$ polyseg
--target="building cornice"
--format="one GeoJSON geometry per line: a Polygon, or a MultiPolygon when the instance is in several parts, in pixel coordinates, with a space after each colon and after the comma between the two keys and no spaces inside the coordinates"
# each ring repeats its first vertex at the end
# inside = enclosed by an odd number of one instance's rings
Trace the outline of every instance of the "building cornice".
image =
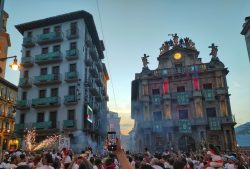
{"type": "Polygon", "coordinates": [[[17,86],[8,81],[3,78],[0,77],[0,83],[1,83],[10,88],[16,91],[17,93],[18,87],[17,86]]]}

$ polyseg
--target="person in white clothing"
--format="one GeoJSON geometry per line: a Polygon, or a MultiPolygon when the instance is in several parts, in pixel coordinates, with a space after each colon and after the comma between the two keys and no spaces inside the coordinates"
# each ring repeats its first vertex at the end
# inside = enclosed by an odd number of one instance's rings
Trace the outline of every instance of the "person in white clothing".
{"type": "Polygon", "coordinates": [[[6,164],[5,169],[13,169],[17,168],[17,165],[18,161],[17,156],[13,155],[10,159],[11,159],[10,162],[11,163],[6,164]]]}
{"type": "Polygon", "coordinates": [[[55,168],[51,166],[53,162],[52,155],[50,154],[45,154],[42,160],[43,161],[43,165],[40,167],[36,169],[53,169],[55,168]]]}
{"type": "Polygon", "coordinates": [[[162,167],[158,165],[159,161],[157,158],[153,158],[150,163],[153,168],[156,169],[164,169],[162,167]]]}
{"type": "Polygon", "coordinates": [[[205,167],[205,169],[212,169],[216,168],[221,169],[223,165],[223,160],[221,156],[220,157],[219,152],[217,148],[211,144],[209,146],[209,151],[207,153],[208,159],[210,158],[213,160],[209,162],[208,163],[205,167]]]}
{"type": "Polygon", "coordinates": [[[20,154],[19,159],[19,164],[18,162],[17,166],[27,165],[26,155],[24,154],[20,154]]]}

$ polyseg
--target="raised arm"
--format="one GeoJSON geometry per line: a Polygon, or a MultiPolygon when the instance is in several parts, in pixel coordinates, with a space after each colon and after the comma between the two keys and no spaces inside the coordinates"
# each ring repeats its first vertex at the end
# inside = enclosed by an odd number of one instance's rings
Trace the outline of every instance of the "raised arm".
{"type": "Polygon", "coordinates": [[[121,165],[122,169],[133,169],[132,165],[130,163],[127,158],[125,153],[122,149],[121,146],[120,139],[117,139],[117,148],[115,152],[116,155],[118,160],[121,165]]]}

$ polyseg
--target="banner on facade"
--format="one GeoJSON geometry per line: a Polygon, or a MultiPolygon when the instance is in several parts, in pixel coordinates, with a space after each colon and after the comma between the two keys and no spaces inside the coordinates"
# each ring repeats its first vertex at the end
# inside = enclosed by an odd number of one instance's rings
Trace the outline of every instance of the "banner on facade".
{"type": "Polygon", "coordinates": [[[220,119],[215,117],[216,118],[209,118],[209,124],[210,130],[221,130],[220,119]]]}
{"type": "Polygon", "coordinates": [[[179,132],[182,133],[191,133],[192,132],[191,129],[191,124],[190,120],[186,119],[181,119],[183,120],[179,120],[179,132]]]}

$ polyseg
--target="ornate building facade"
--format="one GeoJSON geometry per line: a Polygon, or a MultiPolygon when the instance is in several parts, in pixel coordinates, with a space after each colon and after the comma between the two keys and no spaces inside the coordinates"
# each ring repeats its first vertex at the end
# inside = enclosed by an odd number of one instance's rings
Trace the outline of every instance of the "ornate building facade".
{"type": "Polygon", "coordinates": [[[191,39],[187,38],[181,39],[175,34],[171,34],[173,39],[164,43],[160,49],[160,54],[158,58],[159,63],[155,71],[148,68],[148,56],[144,54],[142,58],[143,65],[142,72],[135,74],[135,78],[132,82],[131,113],[132,118],[135,120],[134,133],[136,151],[142,151],[146,147],[152,151],[162,151],[166,149],[170,149],[187,151],[191,150],[198,150],[210,143],[220,147],[221,150],[229,151],[235,149],[236,142],[234,128],[235,120],[231,110],[230,102],[226,77],[229,71],[217,56],[218,47],[213,44],[209,47],[211,51],[210,55],[212,56],[211,61],[207,63],[203,63],[195,46],[191,39]]]}
{"type": "Polygon", "coordinates": [[[0,160],[3,156],[2,154],[4,150],[14,151],[18,146],[19,142],[18,141],[14,136],[15,114],[15,101],[17,94],[17,86],[16,86],[5,79],[6,62],[8,54],[8,47],[11,46],[10,38],[6,28],[7,22],[9,16],[7,12],[4,11],[4,0],[1,0],[0,3],[0,57],[0,160]]]}
{"type": "Polygon", "coordinates": [[[16,140],[13,134],[14,132],[15,118],[15,107],[14,107],[17,94],[17,86],[16,86],[3,78],[0,77],[0,152],[2,153],[3,150],[14,150],[17,148],[19,143],[17,139],[16,140]]]}
{"type": "Polygon", "coordinates": [[[250,16],[249,16],[245,18],[245,23],[243,24],[243,28],[241,32],[241,34],[245,36],[245,38],[248,54],[249,60],[250,62],[250,16]]]}

